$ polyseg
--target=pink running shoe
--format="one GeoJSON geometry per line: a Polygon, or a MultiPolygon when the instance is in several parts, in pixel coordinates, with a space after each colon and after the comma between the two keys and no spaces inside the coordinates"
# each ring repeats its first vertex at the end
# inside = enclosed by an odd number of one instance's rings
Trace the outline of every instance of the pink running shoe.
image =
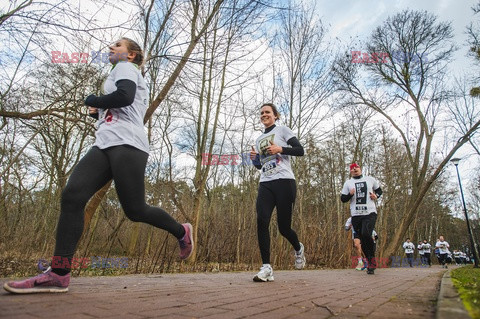
{"type": "Polygon", "coordinates": [[[18,294],[24,294],[46,292],[59,293],[68,291],[68,287],[70,279],[70,275],[69,273],[64,276],[60,276],[54,273],[50,269],[45,272],[34,277],[20,281],[11,281],[4,284],[4,289],[11,293],[18,294]]]}
{"type": "Polygon", "coordinates": [[[192,233],[193,233],[192,225],[190,223],[186,223],[181,225],[185,228],[185,234],[183,238],[179,240],[180,250],[180,259],[186,259],[191,256],[194,246],[193,237],[192,233]]]}

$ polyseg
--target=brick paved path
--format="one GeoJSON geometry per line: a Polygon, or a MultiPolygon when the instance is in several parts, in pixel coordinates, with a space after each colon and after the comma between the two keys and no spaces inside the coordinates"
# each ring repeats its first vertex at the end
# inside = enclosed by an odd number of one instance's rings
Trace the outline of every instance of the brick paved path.
{"type": "MultiPolygon", "coordinates": [[[[252,281],[254,272],[143,275],[112,277],[77,277],[72,279],[68,293],[62,294],[12,295],[4,291],[0,292],[0,318],[209,318],[300,318],[382,318],[435,318],[435,305],[442,276],[445,270],[436,265],[431,268],[399,268],[379,269],[374,276],[353,269],[343,270],[323,270],[275,271],[275,282],[257,283],[252,281]]],[[[7,280],[0,280],[2,285],[7,280]]]]}

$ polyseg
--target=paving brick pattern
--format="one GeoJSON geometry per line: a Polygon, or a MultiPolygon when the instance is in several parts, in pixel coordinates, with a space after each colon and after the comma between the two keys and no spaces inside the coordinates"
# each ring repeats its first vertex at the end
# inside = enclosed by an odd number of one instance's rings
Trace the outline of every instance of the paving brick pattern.
{"type": "MultiPolygon", "coordinates": [[[[445,270],[436,265],[431,268],[398,268],[378,269],[373,276],[353,269],[325,270],[275,271],[275,282],[259,283],[251,281],[255,273],[249,272],[139,275],[112,277],[73,277],[67,294],[12,295],[4,291],[0,292],[0,318],[197,318],[257,318],[374,318],[434,318],[436,301],[442,276],[445,270]]],[[[8,279],[0,280],[2,285],[8,279]]]]}

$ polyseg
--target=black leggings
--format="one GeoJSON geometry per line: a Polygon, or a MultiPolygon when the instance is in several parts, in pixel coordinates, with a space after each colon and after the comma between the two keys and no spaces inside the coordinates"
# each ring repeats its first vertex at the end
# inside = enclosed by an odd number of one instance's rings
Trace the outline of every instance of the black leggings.
{"type": "Polygon", "coordinates": [[[430,267],[431,263],[431,254],[429,253],[424,253],[424,256],[425,264],[428,264],[430,267]]]}
{"type": "Polygon", "coordinates": [[[439,258],[438,258],[440,263],[442,266],[446,264],[448,254],[439,254],[439,258]]]}
{"type": "Polygon", "coordinates": [[[413,267],[414,254],[412,253],[406,253],[408,263],[410,267],[413,267]]]}
{"type": "Polygon", "coordinates": [[[274,207],[277,207],[277,221],[280,234],[287,239],[296,251],[300,250],[300,244],[296,233],[291,228],[293,208],[296,196],[296,184],[295,180],[289,179],[281,179],[267,182],[261,182],[259,186],[256,205],[257,215],[257,232],[260,251],[263,264],[270,264],[270,241],[269,226],[274,207]]]}
{"type": "Polygon", "coordinates": [[[362,250],[366,257],[368,261],[368,268],[376,268],[375,251],[376,246],[373,238],[372,237],[372,233],[374,229],[376,221],[377,215],[376,213],[372,213],[368,215],[356,216],[352,216],[352,225],[355,231],[359,236],[361,243],[362,250]]]}
{"type": "Polygon", "coordinates": [[[61,212],[57,227],[56,244],[54,255],[62,257],[72,258],[84,228],[84,210],[89,199],[109,181],[113,179],[118,197],[122,207],[127,217],[134,222],[144,222],[167,231],[179,239],[183,237],[185,232],[184,227],[166,212],[160,208],[148,206],[145,201],[144,175],[148,154],[133,147],[121,145],[101,150],[97,147],[92,147],[86,155],[82,158],[74,169],[62,193],[61,204],[61,212]]]}

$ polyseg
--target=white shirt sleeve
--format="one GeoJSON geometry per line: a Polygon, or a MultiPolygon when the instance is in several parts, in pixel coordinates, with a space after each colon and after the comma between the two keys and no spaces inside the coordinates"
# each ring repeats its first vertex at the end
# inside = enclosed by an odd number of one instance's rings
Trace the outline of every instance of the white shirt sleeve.
{"type": "Polygon", "coordinates": [[[282,133],[284,137],[286,142],[293,137],[295,137],[295,135],[291,129],[289,127],[285,126],[281,126],[282,130],[282,133]]]}
{"type": "Polygon", "coordinates": [[[344,187],[343,185],[342,191],[341,193],[345,195],[347,195],[351,192],[350,191],[348,187],[348,182],[345,182],[344,187]]]}

